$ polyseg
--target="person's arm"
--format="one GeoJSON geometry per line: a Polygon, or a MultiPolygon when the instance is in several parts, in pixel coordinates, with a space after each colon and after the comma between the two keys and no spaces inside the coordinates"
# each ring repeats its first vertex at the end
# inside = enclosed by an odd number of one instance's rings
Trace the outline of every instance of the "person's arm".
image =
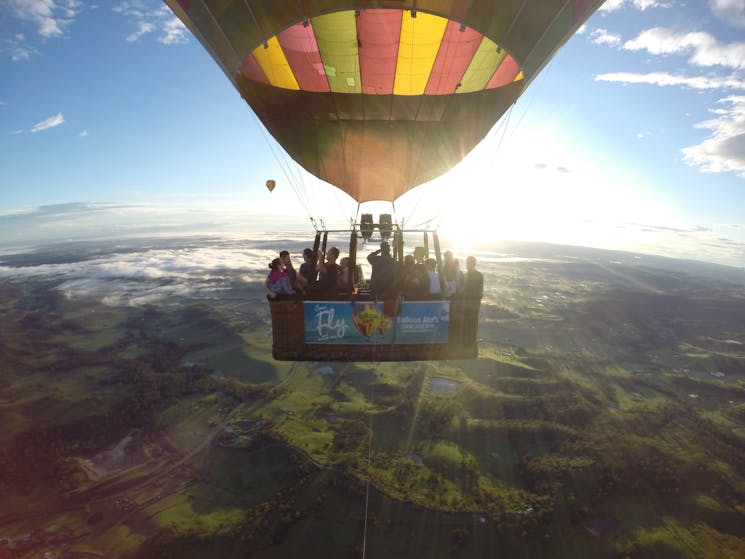
{"type": "Polygon", "coordinates": [[[324,252],[317,265],[317,269],[320,273],[325,274],[327,273],[326,259],[326,255],[324,252]]]}
{"type": "Polygon", "coordinates": [[[266,290],[269,297],[271,298],[275,298],[277,294],[275,291],[273,291],[269,282],[268,276],[264,283],[264,286],[266,290]]]}

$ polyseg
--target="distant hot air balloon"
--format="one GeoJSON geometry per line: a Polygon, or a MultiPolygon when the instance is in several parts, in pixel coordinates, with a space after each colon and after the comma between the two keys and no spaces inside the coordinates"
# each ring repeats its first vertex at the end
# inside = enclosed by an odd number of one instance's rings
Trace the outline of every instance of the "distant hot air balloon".
{"type": "Polygon", "coordinates": [[[271,179],[270,179],[266,181],[266,186],[270,193],[271,192],[272,192],[276,185],[276,184],[275,180],[271,179]]]}
{"type": "Polygon", "coordinates": [[[476,146],[577,28],[601,5],[603,0],[305,0],[224,0],[218,1],[166,0],[167,4],[204,45],[270,133],[299,164],[309,172],[343,190],[359,202],[396,199],[405,192],[446,172],[476,146]]]}

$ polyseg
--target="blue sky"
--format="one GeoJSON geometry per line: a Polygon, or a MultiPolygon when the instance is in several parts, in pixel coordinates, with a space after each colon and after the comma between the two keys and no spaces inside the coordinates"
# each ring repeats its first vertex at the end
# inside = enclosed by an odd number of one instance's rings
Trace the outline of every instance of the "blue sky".
{"type": "MultiPolygon", "coordinates": [[[[396,213],[411,223],[437,216],[443,232],[463,246],[483,238],[525,239],[629,250],[711,261],[745,268],[745,2],[741,0],[675,1],[609,0],[565,46],[481,145],[448,174],[411,192],[396,203],[396,213]]],[[[203,48],[159,1],[0,0],[0,233],[18,243],[42,230],[64,236],[80,225],[87,235],[113,234],[135,223],[264,223],[268,214],[290,215],[310,229],[308,214],[332,222],[354,216],[357,204],[334,189],[290,168],[280,149],[264,135],[253,114],[203,48]],[[269,177],[279,184],[271,195],[263,186],[269,177]]]]}

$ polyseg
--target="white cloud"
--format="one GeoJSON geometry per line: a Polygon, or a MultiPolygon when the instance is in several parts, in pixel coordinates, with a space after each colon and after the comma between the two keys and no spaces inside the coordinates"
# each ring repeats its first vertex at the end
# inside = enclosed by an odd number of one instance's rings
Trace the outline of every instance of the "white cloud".
{"type": "Polygon", "coordinates": [[[88,132],[87,130],[83,130],[78,134],[80,138],[81,137],[86,137],[88,136],[88,132]]]}
{"type": "MultiPolygon", "coordinates": [[[[79,0],[0,0],[0,9],[5,10],[5,15],[32,29],[32,34],[43,40],[58,38],[64,36],[74,22],[83,5],[79,0]]],[[[0,52],[9,54],[13,62],[26,61],[38,53],[37,47],[32,44],[34,38],[29,38],[25,32],[18,32],[5,38],[0,43],[0,52]]]]}
{"type": "MultiPolygon", "coordinates": [[[[716,90],[731,91],[738,94],[720,100],[718,108],[711,110],[714,118],[698,124],[697,128],[711,130],[711,135],[700,143],[682,149],[684,163],[709,173],[734,172],[745,178],[745,98],[738,93],[745,90],[745,74],[741,71],[745,65],[745,42],[721,43],[708,32],[678,32],[660,26],[642,31],[635,39],[623,42],[623,49],[631,51],[644,51],[655,56],[684,55],[690,65],[701,67],[721,67],[734,70],[728,75],[713,74],[689,76],[661,71],[648,73],[618,72],[597,75],[595,80],[628,84],[646,84],[664,87],[682,87],[700,90],[716,90]]],[[[709,3],[713,11],[723,14],[745,11],[745,4],[740,0],[736,4],[728,0],[713,0],[709,3]]]]}
{"type": "Polygon", "coordinates": [[[154,23],[143,21],[136,22],[137,30],[126,37],[126,42],[135,42],[141,37],[146,34],[152,32],[155,28],[154,23]]]}
{"type": "Polygon", "coordinates": [[[38,54],[38,50],[32,47],[20,45],[16,45],[9,49],[11,54],[11,58],[13,62],[19,62],[26,61],[30,60],[31,56],[38,54]]]}
{"type": "Polygon", "coordinates": [[[630,72],[615,72],[611,73],[600,74],[595,77],[595,81],[601,81],[631,84],[647,84],[661,86],[679,86],[702,90],[724,89],[739,90],[745,89],[745,79],[741,79],[734,76],[696,76],[690,77],[670,74],[665,72],[635,73],[630,72]]]}
{"type": "Polygon", "coordinates": [[[683,54],[692,52],[688,62],[698,66],[721,66],[733,68],[741,68],[745,59],[745,42],[739,42],[727,44],[721,44],[712,36],[705,32],[695,32],[679,33],[666,28],[657,27],[643,31],[635,38],[624,43],[623,49],[635,51],[643,50],[656,55],[683,54]]]}
{"type": "Polygon", "coordinates": [[[228,289],[247,287],[247,281],[257,288],[268,274],[267,263],[275,255],[276,251],[242,243],[240,247],[224,241],[221,246],[188,246],[180,248],[145,248],[132,252],[112,252],[93,259],[85,259],[87,248],[81,248],[76,253],[82,261],[48,264],[13,266],[0,266],[0,278],[23,278],[44,277],[58,280],[57,289],[70,298],[94,297],[109,305],[116,306],[140,306],[176,296],[208,299],[218,297],[228,289]]]}
{"type": "Polygon", "coordinates": [[[619,35],[611,33],[606,30],[606,29],[595,29],[590,35],[591,42],[595,44],[602,45],[617,46],[621,44],[621,38],[619,35]]]}
{"type": "Polygon", "coordinates": [[[724,172],[734,172],[745,178],[745,96],[730,96],[719,101],[722,108],[712,111],[715,117],[696,125],[697,127],[712,130],[711,136],[699,144],[682,149],[685,162],[689,165],[699,167],[702,171],[715,173],[724,172]]]}
{"type": "Polygon", "coordinates": [[[8,6],[14,15],[20,20],[32,23],[36,28],[38,34],[44,38],[61,36],[74,21],[82,7],[82,3],[77,0],[6,0],[8,6]]]}
{"type": "Polygon", "coordinates": [[[64,117],[62,113],[59,113],[42,121],[34,125],[29,131],[33,133],[49,129],[60,125],[64,123],[64,117]]]}
{"type": "Polygon", "coordinates": [[[43,37],[50,37],[62,35],[61,27],[54,15],[56,7],[54,0],[7,0],[10,9],[18,19],[33,23],[37,29],[37,33],[43,37]]]}
{"type": "Polygon", "coordinates": [[[164,22],[162,29],[162,33],[158,40],[160,42],[164,44],[182,44],[188,42],[188,31],[181,21],[174,16],[164,22]]]}
{"type": "Polygon", "coordinates": [[[739,27],[745,27],[745,3],[741,0],[709,0],[709,5],[713,14],[722,21],[731,25],[739,27]]]}
{"type": "Polygon", "coordinates": [[[122,1],[112,9],[116,12],[123,15],[132,21],[135,30],[126,37],[127,42],[135,42],[147,34],[155,33],[157,42],[168,45],[188,42],[188,31],[167,6],[162,5],[156,10],[138,0],[122,1]]]}
{"type": "Polygon", "coordinates": [[[20,62],[30,60],[31,56],[38,54],[38,50],[29,44],[24,33],[20,32],[4,37],[0,37],[0,54],[9,54],[12,62],[20,62]]]}
{"type": "Polygon", "coordinates": [[[599,10],[602,11],[612,12],[627,7],[643,11],[651,8],[662,7],[669,7],[671,2],[658,0],[606,0],[599,10]]]}

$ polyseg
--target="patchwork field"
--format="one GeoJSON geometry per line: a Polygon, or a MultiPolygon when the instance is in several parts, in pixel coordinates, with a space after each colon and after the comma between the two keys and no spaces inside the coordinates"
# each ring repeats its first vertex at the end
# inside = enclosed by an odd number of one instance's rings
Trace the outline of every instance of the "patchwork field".
{"type": "Polygon", "coordinates": [[[564,253],[544,247],[517,261],[482,261],[488,289],[481,311],[479,357],[473,360],[406,363],[293,363],[272,361],[269,313],[258,281],[234,282],[214,298],[174,296],[139,305],[113,305],[95,297],[66,297],[55,278],[10,278],[0,282],[0,418],[0,558],[53,557],[367,557],[738,558],[745,555],[745,291],[742,283],[658,267],[598,251],[564,253]]]}

